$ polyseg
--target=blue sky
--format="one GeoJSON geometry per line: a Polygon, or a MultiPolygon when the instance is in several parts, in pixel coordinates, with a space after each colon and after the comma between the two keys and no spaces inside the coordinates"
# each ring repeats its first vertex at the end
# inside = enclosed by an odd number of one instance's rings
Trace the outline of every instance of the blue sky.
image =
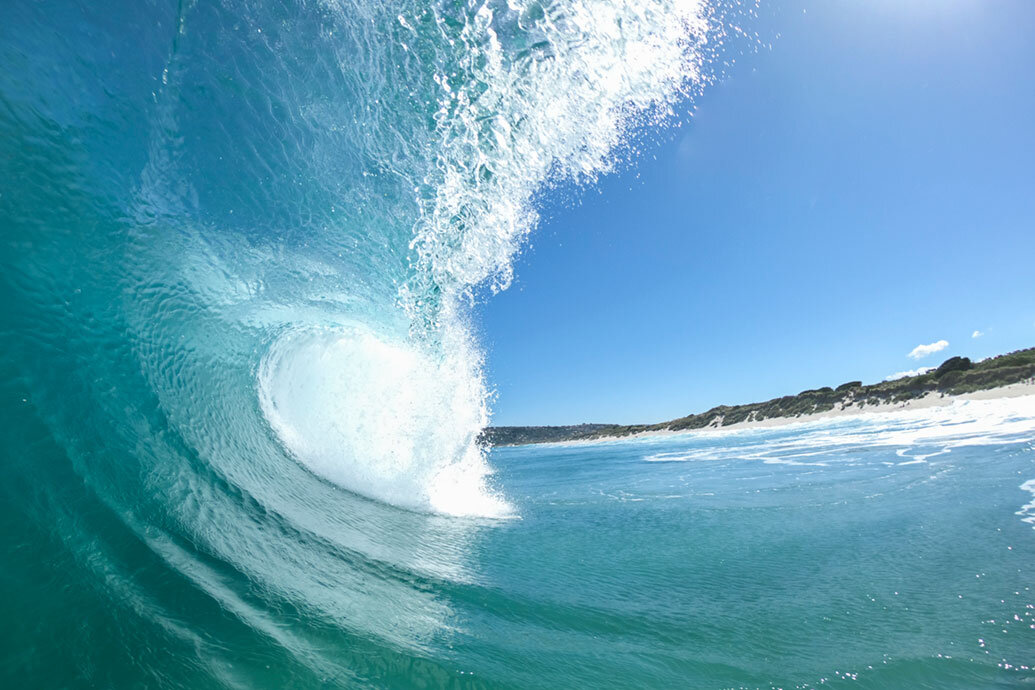
{"type": "Polygon", "coordinates": [[[667,131],[632,164],[591,188],[545,195],[542,221],[518,264],[514,286],[481,302],[475,317],[488,358],[487,374],[497,393],[494,424],[662,421],[724,403],[750,402],[856,379],[872,382],[956,355],[978,358],[1035,344],[1035,3],[1025,0],[827,0],[788,2],[766,2],[754,28],[774,47],[739,56],[722,80],[696,99],[696,113],[687,125],[667,131]],[[907,356],[918,346],[944,341],[948,345],[920,359],[907,356]]]}

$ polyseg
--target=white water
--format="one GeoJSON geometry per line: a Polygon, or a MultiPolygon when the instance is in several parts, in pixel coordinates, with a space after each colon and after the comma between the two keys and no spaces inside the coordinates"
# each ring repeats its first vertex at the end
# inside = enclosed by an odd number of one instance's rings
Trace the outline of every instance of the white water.
{"type": "Polygon", "coordinates": [[[487,486],[489,468],[475,440],[486,422],[479,376],[463,367],[469,356],[461,353],[456,360],[441,360],[409,344],[383,339],[362,325],[287,333],[275,343],[264,360],[259,373],[259,397],[264,414],[290,454],[316,474],[353,492],[399,506],[456,515],[506,516],[510,507],[487,486]]]}
{"type": "Polygon", "coordinates": [[[504,4],[487,3],[468,13],[461,29],[436,6],[398,16],[399,39],[407,55],[426,52],[437,57],[429,64],[423,56],[414,65],[424,70],[434,68],[433,132],[417,156],[417,168],[398,173],[411,181],[418,213],[411,242],[412,278],[400,288],[399,302],[412,321],[409,338],[386,334],[374,323],[330,330],[296,327],[277,339],[261,365],[258,386],[262,409],[281,442],[296,459],[318,475],[359,494],[404,507],[460,515],[506,516],[510,507],[487,485],[489,470],[476,438],[489,419],[479,351],[461,314],[474,286],[488,282],[497,290],[509,285],[513,256],[536,221],[533,196],[554,179],[590,180],[612,168],[615,149],[627,141],[630,127],[666,120],[675,102],[702,83],[701,69],[711,25],[703,0],[616,0],[557,4],[512,0],[504,4]]]}

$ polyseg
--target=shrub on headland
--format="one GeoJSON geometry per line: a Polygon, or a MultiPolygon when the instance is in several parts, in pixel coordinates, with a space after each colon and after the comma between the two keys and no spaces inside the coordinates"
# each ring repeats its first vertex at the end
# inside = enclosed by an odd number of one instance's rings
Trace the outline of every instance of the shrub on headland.
{"type": "Polygon", "coordinates": [[[956,356],[945,361],[935,370],[934,375],[936,379],[940,379],[947,373],[958,371],[965,371],[970,369],[974,366],[969,358],[956,356]]]}
{"type": "Polygon", "coordinates": [[[740,422],[809,415],[848,405],[865,406],[904,402],[931,394],[957,395],[1035,380],[1035,348],[1010,353],[975,363],[965,357],[951,357],[935,370],[928,373],[865,385],[858,381],[847,382],[834,389],[828,387],[806,390],[798,394],[745,405],[720,405],[705,412],[651,425],[590,424],[550,427],[496,427],[483,430],[481,441],[493,445],[507,445],[624,436],[644,431],[699,429],[713,425],[726,426],[740,422]]]}

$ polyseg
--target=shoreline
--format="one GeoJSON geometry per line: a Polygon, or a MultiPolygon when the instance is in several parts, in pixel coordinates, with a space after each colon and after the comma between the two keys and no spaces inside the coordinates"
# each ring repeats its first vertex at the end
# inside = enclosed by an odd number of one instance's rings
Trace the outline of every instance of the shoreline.
{"type": "Polygon", "coordinates": [[[708,410],[653,424],[608,424],[590,423],[556,426],[510,426],[486,427],[479,438],[484,445],[497,447],[549,443],[582,442],[661,436],[692,431],[732,430],[773,427],[861,414],[877,414],[950,405],[959,401],[991,399],[1035,395],[1035,348],[1027,348],[973,362],[967,357],[951,357],[939,366],[924,373],[865,384],[857,379],[839,385],[804,390],[799,393],[751,403],[717,405],[708,410]]]}
{"type": "Polygon", "coordinates": [[[837,409],[797,416],[772,417],[759,420],[742,421],[723,426],[720,419],[704,427],[693,429],[666,429],[648,430],[622,435],[603,435],[594,437],[551,442],[502,445],[496,447],[515,447],[531,445],[573,446],[616,441],[633,440],[680,435],[773,428],[810,423],[830,419],[946,407],[961,401],[1005,399],[1035,396],[1035,379],[999,387],[954,395],[931,392],[922,397],[905,401],[861,406],[850,403],[837,409]]]}

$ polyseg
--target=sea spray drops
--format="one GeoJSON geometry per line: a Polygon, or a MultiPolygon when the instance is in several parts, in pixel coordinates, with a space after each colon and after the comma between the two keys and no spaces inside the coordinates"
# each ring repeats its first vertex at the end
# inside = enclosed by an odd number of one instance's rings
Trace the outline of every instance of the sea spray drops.
{"type": "MultiPolygon", "coordinates": [[[[346,346],[349,335],[321,356],[321,376],[338,381],[325,395],[364,402],[348,409],[349,423],[339,420],[328,428],[352,430],[316,452],[312,438],[284,422],[285,386],[278,403],[271,403],[268,382],[296,378],[275,369],[288,366],[283,350],[298,339],[290,329],[264,361],[261,384],[264,412],[289,452],[320,475],[356,492],[404,506],[467,514],[477,504],[493,515],[505,512],[483,484],[488,471],[475,440],[487,417],[480,353],[469,334],[462,311],[473,287],[488,281],[498,290],[510,283],[512,257],[535,222],[532,195],[552,179],[589,180],[610,168],[611,154],[629,127],[647,117],[657,120],[698,79],[709,28],[704,4],[697,2],[548,3],[479,3],[462,9],[442,4],[400,11],[390,25],[406,55],[395,55],[413,86],[410,95],[423,105],[434,104],[426,130],[405,134],[406,146],[393,154],[391,175],[413,181],[417,214],[408,244],[410,277],[399,286],[399,304],[410,320],[408,334],[365,335],[401,354],[394,361],[402,370],[434,371],[434,393],[388,361],[364,359],[378,348],[346,346]],[[354,361],[330,364],[335,357],[354,361]]],[[[299,411],[308,410],[311,401],[303,397],[293,403],[299,411]]],[[[341,22],[352,21],[342,7],[341,22]]]]}

